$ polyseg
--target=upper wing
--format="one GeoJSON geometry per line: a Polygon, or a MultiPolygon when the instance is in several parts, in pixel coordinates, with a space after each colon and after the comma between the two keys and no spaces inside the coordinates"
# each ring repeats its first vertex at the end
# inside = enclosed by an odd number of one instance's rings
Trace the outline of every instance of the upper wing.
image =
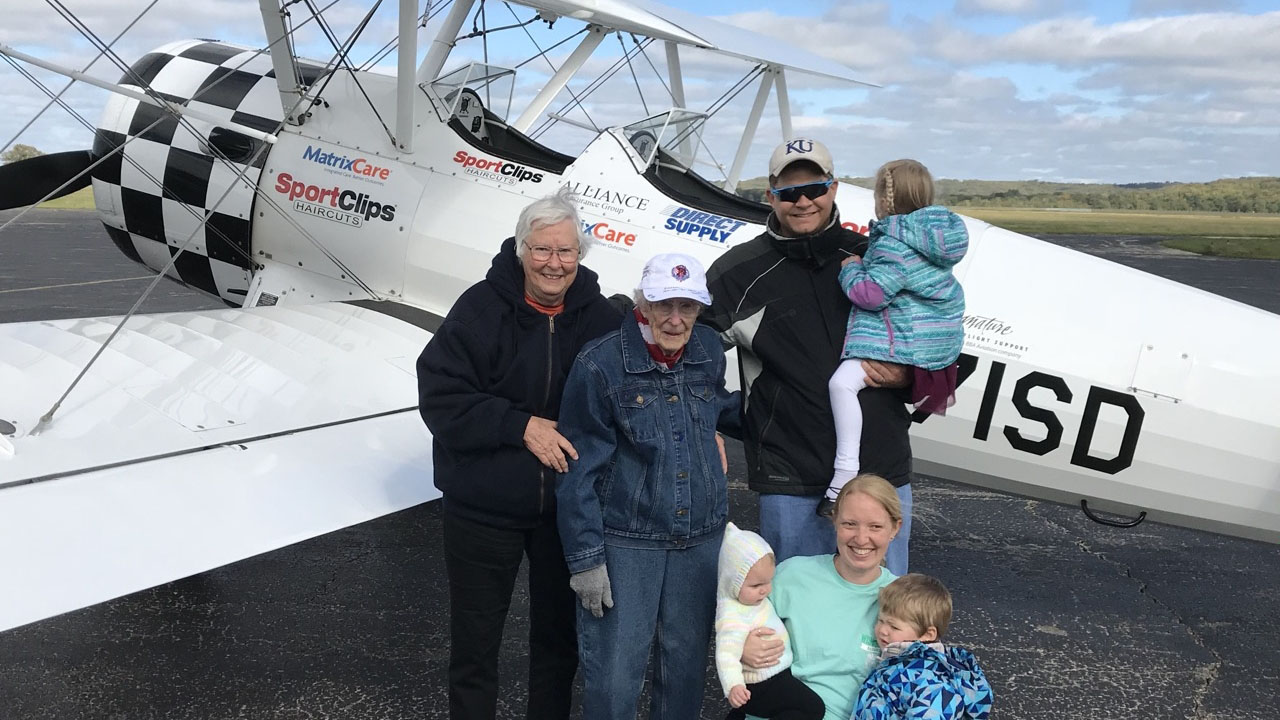
{"type": "Polygon", "coordinates": [[[415,358],[428,339],[432,318],[411,308],[384,303],[310,305],[166,314],[133,317],[39,435],[29,431],[115,327],[115,319],[85,319],[0,325],[0,415],[18,427],[0,450],[0,574],[7,590],[0,597],[0,631],[199,572],[434,499],[429,435],[416,412],[415,358]]]}

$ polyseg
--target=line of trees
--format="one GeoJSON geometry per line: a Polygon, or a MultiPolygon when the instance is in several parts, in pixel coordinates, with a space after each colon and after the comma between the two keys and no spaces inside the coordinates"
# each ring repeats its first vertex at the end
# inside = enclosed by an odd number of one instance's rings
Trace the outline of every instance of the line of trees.
{"type": "MultiPolygon", "coordinates": [[[[937,182],[940,203],[960,207],[999,207],[1060,208],[1259,213],[1280,213],[1280,177],[1260,177],[1216,180],[1208,183],[1140,183],[1123,185],[1056,183],[1037,181],[995,181],[942,179],[937,182]]],[[[762,177],[740,185],[739,195],[763,202],[767,181],[762,177]]],[[[842,181],[869,188],[872,183],[871,178],[842,178],[842,181]]]]}

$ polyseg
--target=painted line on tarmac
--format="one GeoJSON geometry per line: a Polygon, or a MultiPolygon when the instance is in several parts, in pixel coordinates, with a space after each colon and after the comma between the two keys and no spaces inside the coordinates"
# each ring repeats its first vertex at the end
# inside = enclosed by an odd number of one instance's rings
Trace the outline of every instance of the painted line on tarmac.
{"type": "Polygon", "coordinates": [[[108,283],[133,281],[151,279],[154,275],[133,277],[82,282],[50,285],[4,290],[0,290],[0,294],[54,289],[95,285],[108,283]]]}

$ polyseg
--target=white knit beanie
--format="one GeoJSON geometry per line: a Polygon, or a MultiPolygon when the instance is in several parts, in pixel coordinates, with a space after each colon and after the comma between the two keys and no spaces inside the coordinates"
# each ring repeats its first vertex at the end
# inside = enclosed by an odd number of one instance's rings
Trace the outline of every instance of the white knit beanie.
{"type": "Polygon", "coordinates": [[[718,590],[719,596],[736,600],[744,580],[757,561],[774,553],[768,543],[758,533],[739,529],[731,522],[726,526],[718,561],[718,590]]]}

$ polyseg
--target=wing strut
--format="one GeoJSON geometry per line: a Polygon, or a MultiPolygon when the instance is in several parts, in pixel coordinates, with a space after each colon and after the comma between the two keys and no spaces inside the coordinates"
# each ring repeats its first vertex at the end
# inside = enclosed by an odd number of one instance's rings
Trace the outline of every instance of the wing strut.
{"type": "Polygon", "coordinates": [[[770,93],[775,78],[780,74],[777,66],[769,65],[762,74],[759,88],[740,141],[739,147],[724,185],[724,190],[731,193],[735,191],[743,167],[765,105],[770,93]]]}
{"type": "Polygon", "coordinates": [[[475,0],[455,0],[450,11],[432,43],[426,56],[417,71],[417,82],[422,83],[430,83],[437,78],[448,56],[455,45],[457,36],[475,0]]]}
{"type": "Polygon", "coordinates": [[[775,87],[777,95],[778,109],[782,133],[782,141],[786,142],[792,139],[792,122],[785,73],[785,69],[780,67],[777,71],[777,76],[775,80],[775,87]]]}
{"type": "Polygon", "coordinates": [[[521,132],[527,132],[532,123],[541,115],[559,92],[590,56],[611,30],[593,24],[589,26],[587,34],[570,56],[531,102],[512,126],[521,132]]]}
{"type": "MultiPolygon", "coordinates": [[[[683,85],[683,79],[679,53],[679,45],[671,41],[665,41],[665,47],[671,96],[675,107],[680,108],[687,108],[683,85]]],[[[690,146],[689,139],[687,135],[680,140],[680,152],[686,157],[693,157],[693,150],[690,146]]]]}
{"type": "Polygon", "coordinates": [[[399,36],[398,47],[396,140],[400,150],[407,153],[413,153],[414,105],[414,92],[417,85],[415,71],[417,48],[417,0],[399,0],[399,36]]]}
{"type": "Polygon", "coordinates": [[[260,0],[259,4],[269,48],[274,49],[270,54],[280,96],[285,122],[292,125],[301,125],[307,107],[300,104],[298,100],[303,94],[298,82],[299,75],[290,35],[286,30],[284,24],[284,11],[279,6],[277,0],[260,0]]]}
{"type": "Polygon", "coordinates": [[[187,116],[232,129],[240,133],[273,145],[277,136],[198,110],[164,100],[159,100],[143,93],[112,83],[39,59],[16,50],[4,44],[0,44],[0,53],[56,73],[139,101],[171,112],[178,116],[187,116]]]}

